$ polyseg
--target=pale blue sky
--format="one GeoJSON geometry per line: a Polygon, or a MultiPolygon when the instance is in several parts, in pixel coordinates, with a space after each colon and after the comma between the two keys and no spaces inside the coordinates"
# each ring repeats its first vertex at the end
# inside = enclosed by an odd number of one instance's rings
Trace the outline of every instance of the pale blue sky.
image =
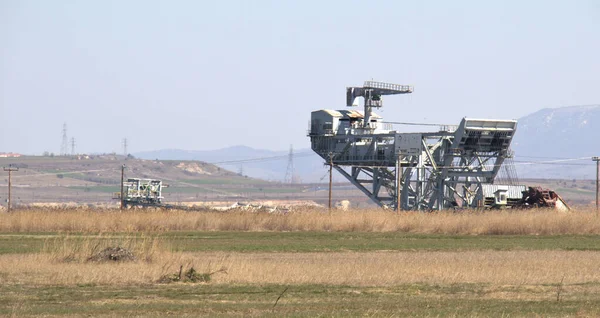
{"type": "Polygon", "coordinates": [[[121,152],[121,139],[128,138],[130,152],[168,148],[195,150],[213,149],[242,144],[257,148],[284,150],[292,144],[297,148],[309,147],[306,131],[311,111],[323,108],[344,109],[346,86],[356,86],[368,79],[415,85],[413,95],[388,97],[382,114],[387,121],[423,121],[454,124],[464,117],[515,119],[543,108],[600,103],[600,1],[63,1],[0,0],[0,152],[10,151],[32,154],[60,151],[62,123],[68,123],[68,136],[76,139],[78,152],[121,152]]]}

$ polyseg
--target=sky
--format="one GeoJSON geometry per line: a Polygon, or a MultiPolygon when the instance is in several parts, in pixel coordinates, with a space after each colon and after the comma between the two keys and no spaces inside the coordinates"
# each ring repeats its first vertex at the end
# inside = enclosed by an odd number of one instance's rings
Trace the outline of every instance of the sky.
{"type": "Polygon", "coordinates": [[[414,85],[414,94],[388,97],[378,113],[388,121],[458,124],[462,117],[516,119],[544,108],[600,103],[600,1],[333,1],[183,1],[134,1],[0,0],[0,152],[15,152],[27,154],[60,153],[63,126],[66,122],[68,140],[75,139],[77,153],[123,152],[122,140],[127,137],[129,153],[161,149],[208,150],[240,145],[273,150],[310,147],[306,135],[311,111],[321,109],[345,109],[345,86],[360,86],[366,79],[414,85]]]}

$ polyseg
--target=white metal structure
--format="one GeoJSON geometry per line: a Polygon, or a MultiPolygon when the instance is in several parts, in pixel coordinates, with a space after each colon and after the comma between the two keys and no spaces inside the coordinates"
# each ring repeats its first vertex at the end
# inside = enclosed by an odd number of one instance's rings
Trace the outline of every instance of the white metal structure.
{"type": "Polygon", "coordinates": [[[347,106],[356,106],[357,97],[364,97],[364,114],[354,110],[320,110],[312,112],[310,130],[311,148],[377,204],[385,208],[398,208],[405,210],[438,210],[454,207],[477,206],[475,198],[483,184],[492,184],[509,152],[509,147],[517,125],[516,120],[496,120],[464,118],[456,128],[443,127],[436,132],[401,133],[396,131],[371,109],[383,107],[381,95],[390,95],[412,93],[413,89],[409,86],[368,81],[361,87],[347,87],[347,106]]]}
{"type": "Polygon", "coordinates": [[[161,204],[163,198],[162,193],[163,185],[161,180],[145,179],[131,178],[124,182],[123,201],[125,206],[129,205],[134,206],[157,206],[161,204]]]}

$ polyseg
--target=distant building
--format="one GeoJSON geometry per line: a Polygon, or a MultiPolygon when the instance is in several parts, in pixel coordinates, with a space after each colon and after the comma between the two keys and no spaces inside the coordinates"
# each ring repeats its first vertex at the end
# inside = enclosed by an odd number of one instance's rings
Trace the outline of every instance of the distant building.
{"type": "Polygon", "coordinates": [[[22,156],[21,154],[15,153],[0,153],[0,158],[17,158],[22,156]]]}

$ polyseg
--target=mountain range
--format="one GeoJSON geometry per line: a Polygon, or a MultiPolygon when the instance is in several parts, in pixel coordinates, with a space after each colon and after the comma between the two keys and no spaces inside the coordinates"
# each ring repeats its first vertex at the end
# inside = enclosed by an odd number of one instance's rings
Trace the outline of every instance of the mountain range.
{"type": "Polygon", "coordinates": [[[595,179],[595,164],[590,158],[600,155],[600,105],[586,105],[555,108],[546,108],[518,119],[518,127],[512,145],[515,155],[515,163],[519,177],[526,178],[573,179],[595,179]]]}
{"type": "MultiPolygon", "coordinates": [[[[519,119],[517,131],[512,142],[512,148],[515,154],[514,161],[519,178],[570,179],[595,179],[595,166],[590,157],[600,155],[600,105],[585,105],[542,109],[519,119]]],[[[283,181],[288,171],[290,150],[277,151],[251,148],[246,146],[235,146],[221,149],[196,151],[173,149],[167,149],[134,153],[135,157],[145,159],[178,160],[197,160],[215,164],[223,168],[251,177],[274,181],[283,181]]],[[[327,182],[327,170],[322,159],[306,147],[293,151],[292,161],[295,180],[303,182],[327,182]]],[[[337,176],[338,181],[343,179],[337,176]]]]}

